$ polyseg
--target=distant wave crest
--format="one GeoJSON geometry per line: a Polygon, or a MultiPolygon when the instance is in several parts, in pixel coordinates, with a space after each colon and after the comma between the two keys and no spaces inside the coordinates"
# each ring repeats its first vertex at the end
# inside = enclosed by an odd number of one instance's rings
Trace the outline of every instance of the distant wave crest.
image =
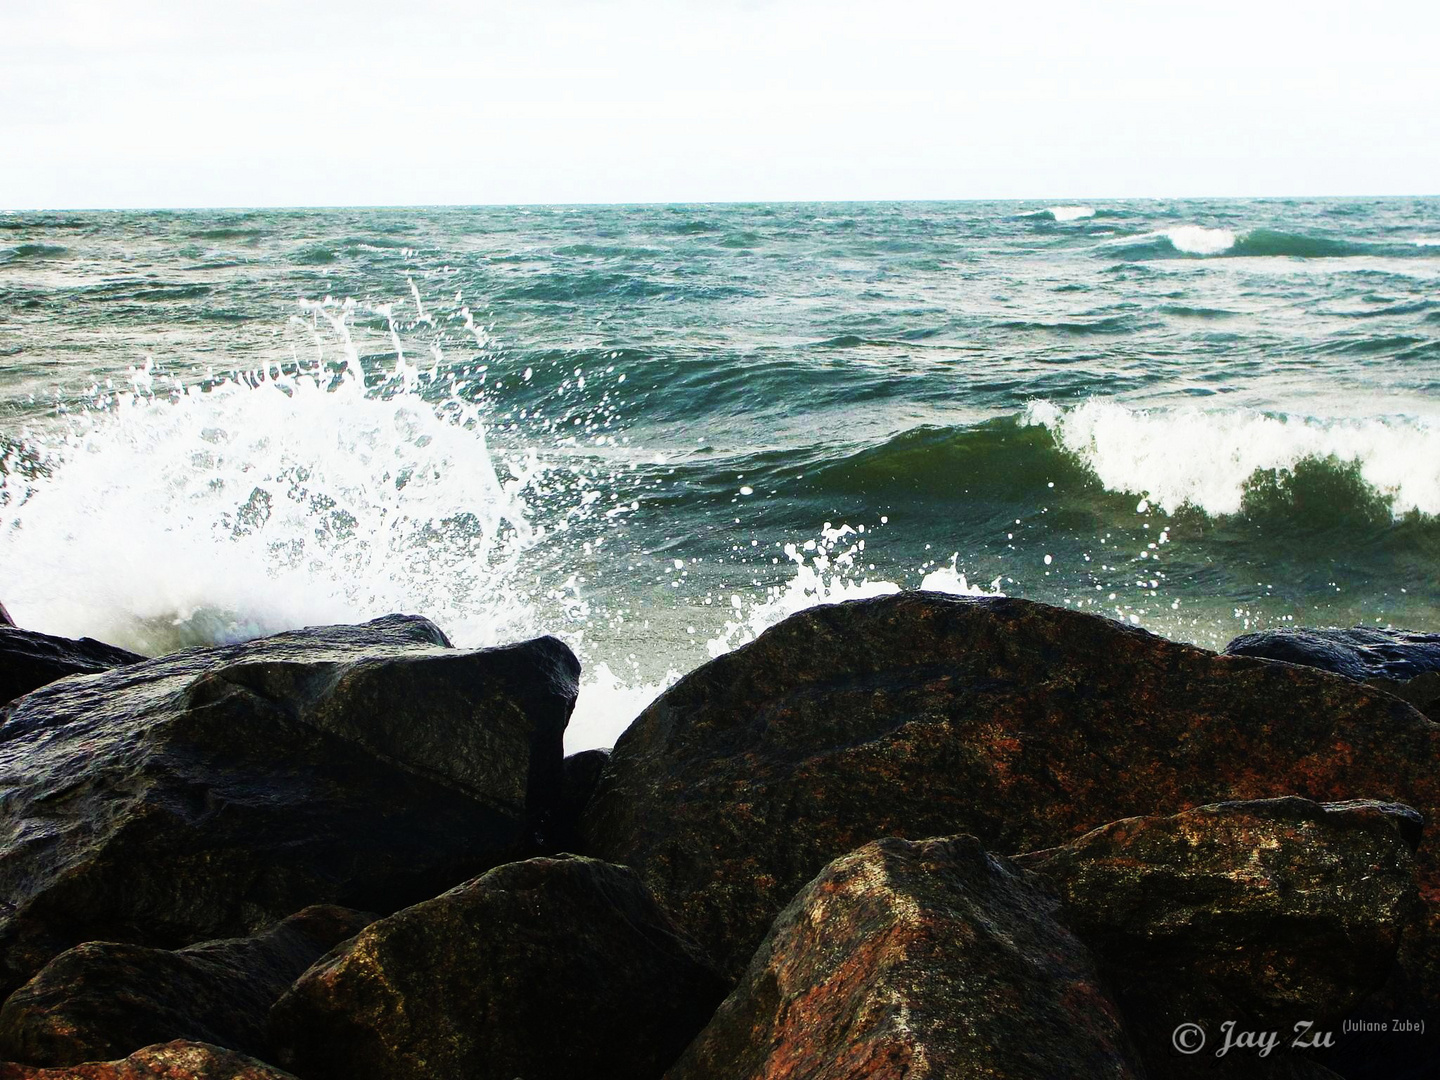
{"type": "Polygon", "coordinates": [[[1238,231],[1225,228],[1184,225],[1168,229],[1108,241],[1095,250],[1103,256],[1134,261],[1183,257],[1251,257],[1340,258],[1357,256],[1412,257],[1422,253],[1429,242],[1423,240],[1397,244],[1374,243],[1266,229],[1238,231]]]}

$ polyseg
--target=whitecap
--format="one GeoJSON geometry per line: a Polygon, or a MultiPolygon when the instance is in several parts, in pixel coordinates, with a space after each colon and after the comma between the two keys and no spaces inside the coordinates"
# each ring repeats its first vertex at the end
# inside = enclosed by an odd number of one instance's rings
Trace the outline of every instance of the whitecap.
{"type": "Polygon", "coordinates": [[[1358,462],[1360,477],[1374,490],[1391,498],[1394,515],[1417,511],[1432,516],[1440,513],[1440,425],[1422,418],[1383,416],[1337,419],[1266,413],[1248,409],[1203,410],[1194,408],[1135,409],[1109,399],[1095,398],[1068,409],[1040,400],[1028,407],[1024,421],[1049,427],[1059,445],[1091,470],[1108,490],[1135,494],[1169,514],[1188,504],[1215,516],[1240,512],[1247,483],[1257,470],[1291,469],[1302,460],[1335,458],[1343,462],[1358,462]]]}
{"type": "Polygon", "coordinates": [[[1219,228],[1208,228],[1192,225],[1187,225],[1163,231],[1162,235],[1180,252],[1198,255],[1210,255],[1219,254],[1232,249],[1235,245],[1237,237],[1233,231],[1219,228]]]}

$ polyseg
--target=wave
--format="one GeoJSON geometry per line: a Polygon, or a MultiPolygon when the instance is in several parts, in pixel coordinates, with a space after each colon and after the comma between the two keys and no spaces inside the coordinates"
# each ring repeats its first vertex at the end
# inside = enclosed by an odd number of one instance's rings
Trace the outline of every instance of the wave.
{"type": "MultiPolygon", "coordinates": [[[[1030,404],[1023,422],[1049,430],[1058,446],[1094,475],[1107,490],[1131,494],[1170,514],[1192,507],[1214,517],[1276,509],[1275,491],[1324,474],[1337,491],[1350,483],[1349,502],[1361,501],[1362,509],[1383,506],[1394,519],[1414,513],[1432,517],[1440,514],[1440,423],[1412,417],[1378,417],[1334,420],[1233,409],[1207,411],[1194,408],[1135,409],[1107,399],[1094,399],[1066,409],[1044,400],[1030,404]]],[[[1314,504],[1307,509],[1323,513],[1326,507],[1314,504]]]]}
{"type": "Polygon", "coordinates": [[[1127,315],[1112,315],[1085,321],[1069,320],[1052,322],[1013,320],[997,324],[998,329],[1010,331],[1055,333],[1076,336],[1120,334],[1133,332],[1138,328],[1135,318],[1127,315]]]}
{"type": "Polygon", "coordinates": [[[17,261],[23,259],[45,259],[61,257],[67,254],[69,249],[60,245],[40,243],[26,243],[12,248],[0,250],[0,257],[5,261],[17,261]]]}
{"type": "Polygon", "coordinates": [[[1061,205],[1020,213],[1019,217],[1060,223],[1093,218],[1097,216],[1097,212],[1095,208],[1083,205],[1061,205]]]}
{"type": "Polygon", "coordinates": [[[1095,249],[1098,255],[1135,261],[1183,257],[1250,257],[1343,258],[1360,256],[1413,257],[1423,249],[1415,244],[1388,244],[1339,239],[1263,228],[1239,232],[1230,229],[1185,225],[1104,242],[1095,249]]]}

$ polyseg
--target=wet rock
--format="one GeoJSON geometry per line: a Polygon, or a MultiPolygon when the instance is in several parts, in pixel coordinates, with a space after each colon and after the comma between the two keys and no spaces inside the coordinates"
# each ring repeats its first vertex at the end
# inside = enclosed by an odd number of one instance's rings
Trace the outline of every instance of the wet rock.
{"type": "Polygon", "coordinates": [[[271,1012],[272,1038],[279,1062],[311,1080],[569,1080],[578,1077],[635,1080],[658,1077],[707,1021],[727,986],[668,918],[632,870],[564,855],[502,866],[439,897],[380,920],[307,972],[271,1012]]]}
{"type": "Polygon", "coordinates": [[[91,674],[142,661],[146,657],[88,638],[74,640],[18,629],[7,617],[0,621],[0,706],[53,681],[75,674],[91,674]]]}
{"type": "Polygon", "coordinates": [[[1226,654],[1258,657],[1319,668],[1357,680],[1380,679],[1403,682],[1430,672],[1440,672],[1440,634],[1425,634],[1399,630],[1355,627],[1351,628],[1303,628],[1266,630],[1237,637],[1226,646],[1226,654]]]}
{"type": "Polygon", "coordinates": [[[316,905],[255,936],[207,942],[176,951],[107,942],[85,943],[54,958],[37,976],[10,996],[0,1011],[0,1057],[42,1066],[58,1066],[117,1059],[148,1046],[179,1039],[206,1043],[262,1058],[268,1056],[265,1034],[268,1011],[302,973],[331,948],[360,931],[375,918],[345,908],[316,905]]]}
{"type": "Polygon", "coordinates": [[[1325,804],[1294,797],[1204,806],[1172,816],[1131,818],[1108,824],[1060,848],[1020,856],[1015,861],[1043,878],[1061,897],[1063,922],[1095,953],[1128,1018],[1152,1076],[1209,1075],[1215,1066],[1209,1055],[1201,1065],[1174,1048],[1171,1038],[1182,1024],[1200,1024],[1214,1050],[1223,1044],[1227,1020],[1239,1031],[1284,1032],[1281,1054],[1292,1044],[1297,1023],[1316,1034],[1337,1028],[1346,1013],[1387,979],[1403,934],[1419,912],[1412,851],[1419,838],[1419,817],[1411,808],[1365,801],[1325,804]]]}
{"type": "Polygon", "coordinates": [[[176,1041],[143,1049],[122,1060],[53,1068],[40,1068],[23,1065],[0,1063],[0,1080],[296,1080],[291,1075],[233,1051],[198,1043],[176,1041]]]}
{"type": "MultiPolygon", "coordinates": [[[[1297,794],[1319,801],[1366,797],[1408,803],[1430,817],[1440,810],[1440,728],[1395,698],[1313,669],[1212,653],[1103,618],[1016,599],[967,599],[913,592],[807,610],[766,631],[758,640],[689,674],[653,703],[622,736],[581,825],[587,854],[634,866],[725,970],[738,976],[776,913],[826,862],[874,838],[975,834],[991,851],[1018,852],[1053,846],[1117,818],[1174,811],[1215,801],[1297,794]]],[[[1423,892],[1433,897],[1440,886],[1436,857],[1427,846],[1418,858],[1423,892]]]]}
{"type": "Polygon", "coordinates": [[[579,752],[564,758],[561,805],[553,846],[559,851],[579,852],[578,824],[581,814],[595,792],[604,769],[609,763],[610,749],[592,749],[579,752]]]}
{"type": "MultiPolygon", "coordinates": [[[[1214,654],[1096,616],[1016,599],[962,599],[928,593],[903,593],[801,611],[748,645],[693,671],[645,710],[620,740],[581,825],[586,853],[634,866],[727,972],[740,973],[779,907],[830,859],[884,834],[917,839],[968,831],[994,851],[1027,851],[1059,844],[1107,821],[1221,801],[1297,794],[1323,802],[1362,796],[1412,804],[1427,816],[1440,808],[1440,728],[1398,700],[1310,668],[1214,654]]],[[[1424,850],[1419,864],[1426,891],[1440,886],[1434,855],[1424,850]]]]}
{"type": "Polygon", "coordinates": [[[497,864],[537,850],[559,799],[563,733],[577,691],[578,663],[563,643],[548,638],[492,650],[456,651],[427,620],[393,615],[358,627],[311,628],[235,646],[189,650],[96,675],[71,677],[28,694],[0,716],[0,778],[5,812],[0,836],[0,989],[8,993],[61,951],[88,940],[175,948],[214,938],[246,935],[311,904],[330,903],[385,913],[426,898],[497,864]]]}
{"type": "Polygon", "coordinates": [[[795,1076],[881,1080],[970,1076],[1108,1078],[1141,1076],[1118,1010],[1100,983],[1093,959],[1081,943],[1055,920],[1056,903],[1007,860],[987,854],[972,836],[911,842],[890,838],[871,843],[829,864],[780,914],[732,994],[671,1070],[665,1080],[757,1080],[795,1076]]]}

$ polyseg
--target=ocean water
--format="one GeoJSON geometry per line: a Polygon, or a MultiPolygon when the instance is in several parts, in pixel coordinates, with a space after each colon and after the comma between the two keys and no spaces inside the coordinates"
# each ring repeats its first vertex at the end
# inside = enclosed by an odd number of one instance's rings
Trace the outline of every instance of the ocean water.
{"type": "Polygon", "coordinates": [[[1089,610],[1213,648],[1257,626],[1363,624],[1440,631],[1440,199],[1393,200],[839,204],[40,213],[0,213],[0,597],[23,626],[66,635],[88,634],[148,652],[396,611],[426,613],[465,646],[554,632],[577,649],[587,674],[568,746],[606,745],[672,679],[807,604],[922,585],[962,593],[1002,592],[1089,610]]]}

